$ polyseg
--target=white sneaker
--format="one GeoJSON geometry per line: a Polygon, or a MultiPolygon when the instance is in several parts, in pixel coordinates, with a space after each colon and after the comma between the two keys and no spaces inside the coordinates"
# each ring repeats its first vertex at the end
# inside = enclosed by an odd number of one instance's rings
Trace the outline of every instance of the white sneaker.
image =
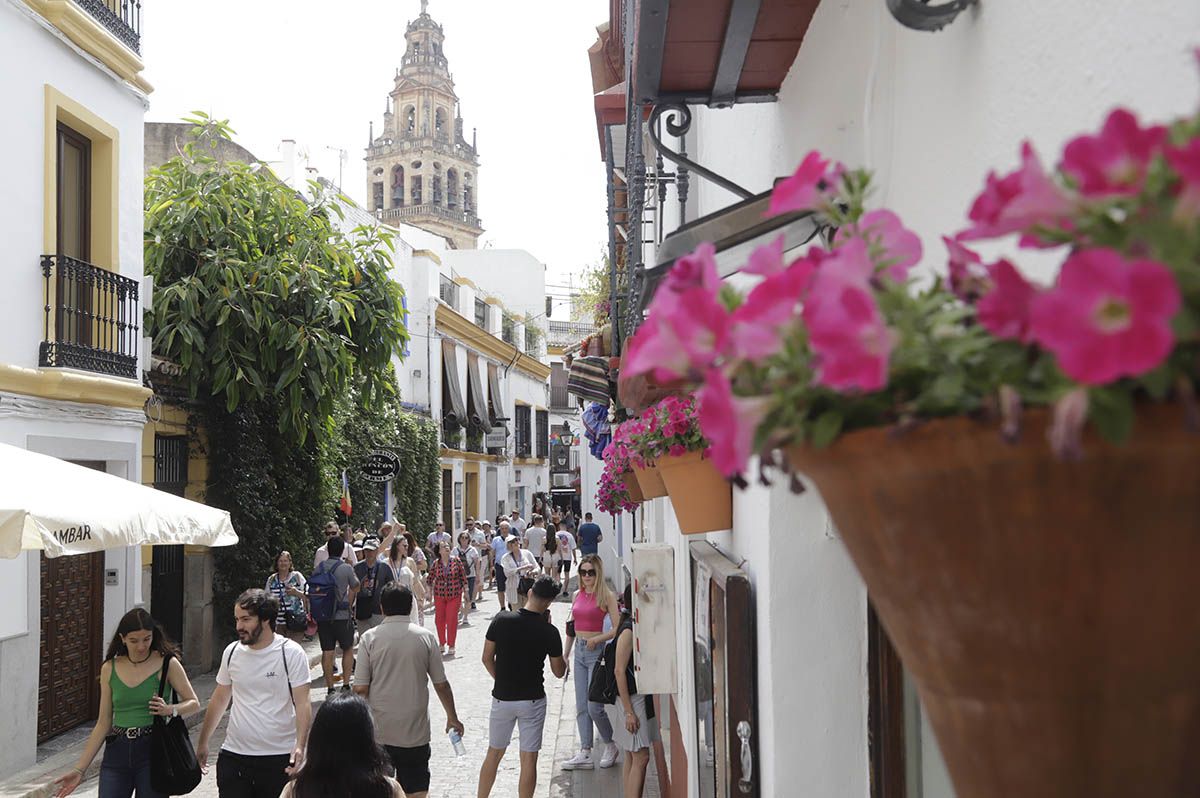
{"type": "Polygon", "coordinates": [[[602,769],[611,767],[616,763],[618,756],[618,749],[615,743],[607,743],[604,748],[599,765],[602,769]]]}
{"type": "Polygon", "coordinates": [[[447,657],[452,658],[456,656],[455,647],[452,646],[448,648],[446,655],[447,657]]]}
{"type": "Polygon", "coordinates": [[[569,759],[562,763],[562,769],[566,770],[585,769],[594,769],[591,749],[582,749],[569,759]]]}

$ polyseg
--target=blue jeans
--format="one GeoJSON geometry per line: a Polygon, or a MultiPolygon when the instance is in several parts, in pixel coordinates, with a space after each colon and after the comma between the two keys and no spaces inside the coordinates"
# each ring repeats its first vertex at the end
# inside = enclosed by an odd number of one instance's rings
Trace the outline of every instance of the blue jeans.
{"type": "Polygon", "coordinates": [[[136,792],[137,798],[165,798],[162,793],[155,791],[151,785],[151,737],[147,735],[132,740],[120,735],[107,738],[100,772],[98,790],[99,798],[130,798],[136,792]]]}
{"type": "Polygon", "coordinates": [[[577,721],[581,748],[592,748],[594,740],[593,723],[599,731],[603,742],[607,744],[612,742],[613,730],[603,704],[588,701],[588,693],[592,672],[603,653],[604,649],[602,645],[589,650],[583,637],[575,640],[574,673],[577,721]]]}

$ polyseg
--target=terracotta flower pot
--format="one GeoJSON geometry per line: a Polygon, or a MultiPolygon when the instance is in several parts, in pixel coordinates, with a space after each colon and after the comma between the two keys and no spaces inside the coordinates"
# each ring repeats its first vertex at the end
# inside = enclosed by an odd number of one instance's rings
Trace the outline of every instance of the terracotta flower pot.
{"type": "Polygon", "coordinates": [[[1200,619],[1195,603],[1200,546],[1200,437],[1185,431],[1178,406],[1143,407],[1130,440],[1118,448],[1086,435],[1081,462],[1059,462],[1046,442],[1047,412],[1029,412],[1019,444],[1001,442],[996,430],[964,419],[937,420],[897,437],[884,428],[849,433],[825,451],[797,448],[789,452],[793,467],[814,480],[897,649],[918,687],[960,798],[1164,798],[1200,794],[1200,619]]]}
{"type": "Polygon", "coordinates": [[[648,464],[645,468],[633,467],[633,471],[641,490],[642,495],[647,499],[663,497],[668,494],[659,469],[653,464],[648,464]]]}
{"type": "Polygon", "coordinates": [[[624,484],[630,495],[632,501],[639,504],[645,500],[642,491],[636,478],[632,472],[625,472],[621,477],[624,484]]]}
{"type": "Polygon", "coordinates": [[[728,529],[732,528],[732,491],[730,483],[726,481],[708,459],[703,458],[701,452],[695,451],[676,457],[670,457],[658,460],[656,465],[671,501],[681,530],[685,534],[695,534],[728,529]]]}

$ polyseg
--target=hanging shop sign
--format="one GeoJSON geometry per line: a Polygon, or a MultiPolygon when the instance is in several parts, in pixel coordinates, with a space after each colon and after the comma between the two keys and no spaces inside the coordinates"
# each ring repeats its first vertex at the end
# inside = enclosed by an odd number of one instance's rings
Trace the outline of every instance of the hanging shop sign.
{"type": "Polygon", "coordinates": [[[493,427],[485,434],[485,448],[491,449],[494,448],[502,448],[506,445],[507,437],[507,428],[502,425],[493,427]]]}
{"type": "Polygon", "coordinates": [[[369,453],[362,468],[362,476],[369,481],[376,482],[386,482],[397,477],[400,471],[400,461],[397,455],[389,451],[376,450],[369,453]]]}

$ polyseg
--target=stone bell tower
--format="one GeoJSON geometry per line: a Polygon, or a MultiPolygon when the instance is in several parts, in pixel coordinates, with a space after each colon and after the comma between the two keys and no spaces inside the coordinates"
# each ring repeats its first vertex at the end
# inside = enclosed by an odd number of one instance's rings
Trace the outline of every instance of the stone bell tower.
{"type": "Polygon", "coordinates": [[[478,155],[473,131],[470,143],[465,139],[463,121],[443,45],[443,29],[427,13],[428,0],[421,0],[421,14],[409,23],[405,34],[406,48],[386,105],[381,135],[375,136],[372,122],[369,144],[366,151],[368,208],[385,222],[408,224],[448,238],[457,249],[475,249],[482,230],[478,213],[478,155]]]}

